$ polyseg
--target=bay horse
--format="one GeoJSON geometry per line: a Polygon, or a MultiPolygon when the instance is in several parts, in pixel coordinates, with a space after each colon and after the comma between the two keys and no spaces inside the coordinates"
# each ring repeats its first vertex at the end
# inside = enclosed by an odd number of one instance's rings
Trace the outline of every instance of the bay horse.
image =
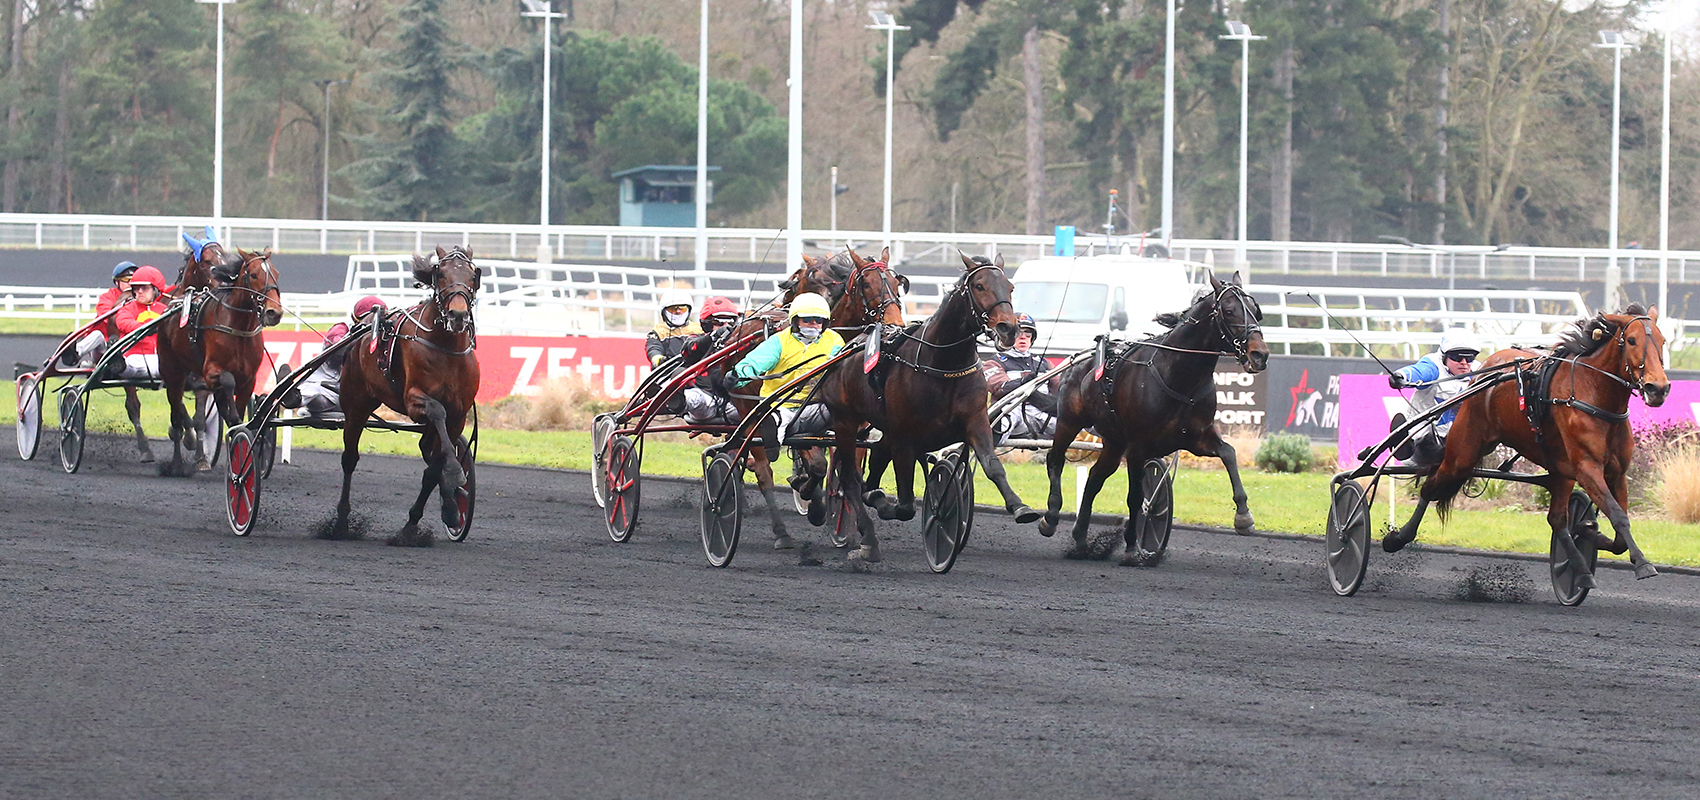
{"type": "Polygon", "coordinates": [[[1065,371],[1060,377],[1057,426],[1046,461],[1050,488],[1047,510],[1039,530],[1047,538],[1056,532],[1063,499],[1061,481],[1069,447],[1082,430],[1091,426],[1102,440],[1102,450],[1089,472],[1073,529],[1069,558],[1085,558],[1090,552],[1087,538],[1093,503],[1100,489],[1125,458],[1128,464],[1128,517],[1123,530],[1127,548],[1121,563],[1134,567],[1145,563],[1136,550],[1138,515],[1143,499],[1143,463],[1185,449],[1198,456],[1219,458],[1229,474],[1236,511],[1233,527],[1240,535],[1252,533],[1254,522],[1238,469],[1236,449],[1223,440],[1215,420],[1217,399],[1214,375],[1219,355],[1232,355],[1251,373],[1266,370],[1269,351],[1260,331],[1261,308],[1243,289],[1237,271],[1227,283],[1211,275],[1208,289],[1185,312],[1160,314],[1156,320],[1171,330],[1149,340],[1129,343],[1123,350],[1106,343],[1099,361],[1085,360],[1065,371]]]}
{"type": "Polygon", "coordinates": [[[207,408],[199,402],[192,418],[183,404],[183,392],[189,388],[210,390],[214,401],[213,413],[220,413],[227,425],[238,425],[244,417],[266,355],[261,330],[281,322],[281,300],[278,275],[269,248],[260,252],[237,251],[238,256],[208,273],[214,285],[200,289],[179,288],[190,301],[175,320],[162,321],[156,335],[161,382],[166,392],[171,414],[172,461],[162,466],[161,475],[186,477],[206,467],[205,449],[200,442],[207,408]],[[197,465],[187,465],[183,453],[186,442],[197,452],[197,465]]]}
{"type": "MultiPolygon", "coordinates": [[[[885,261],[868,261],[850,249],[829,258],[819,260],[805,255],[805,265],[780,284],[785,304],[804,292],[815,292],[827,298],[833,312],[827,325],[847,335],[877,322],[901,328],[904,323],[900,288],[908,287],[908,280],[892,271],[885,261]]],[[[797,545],[785,526],[767,447],[750,449],[749,463],[769,510],[776,550],[794,549],[797,545]]],[[[764,328],[783,325],[786,319],[781,315],[775,317],[757,316],[742,321],[724,341],[737,341],[764,328]]],[[[817,524],[824,509],[824,498],[816,500],[818,484],[812,480],[804,484],[794,479],[793,485],[811,504],[811,521],[817,524]]],[[[731,401],[741,419],[751,413],[762,399],[755,395],[731,391],[731,401]]],[[[727,385],[725,376],[741,359],[741,355],[730,358],[714,370],[711,378],[716,386],[727,385]]],[[[817,448],[799,449],[793,454],[807,462],[815,462],[821,454],[817,448]]],[[[771,423],[762,429],[764,438],[772,442],[777,436],[776,426],[771,423]]],[[[779,444],[774,440],[771,449],[777,454],[779,444]]],[[[746,351],[755,349],[755,343],[746,346],[746,351]]]]}
{"type": "Polygon", "coordinates": [[[434,487],[441,496],[441,520],[452,531],[461,521],[455,493],[465,485],[467,477],[455,450],[469,446],[463,434],[467,415],[473,411],[480,378],[473,311],[482,276],[468,249],[457,246],[447,250],[438,246],[434,258],[413,255],[414,282],[430,289],[431,296],[413,307],[389,312],[376,328],[355,337],[341,371],[340,398],[344,419],[343,483],[333,526],[325,538],[349,538],[350,492],[353,474],[360,458],[359,443],[369,416],[383,405],[425,426],[418,445],[426,466],[419,495],[410,510],[407,524],[388,541],[393,545],[430,546],[432,533],[419,527],[425,504],[434,487]],[[380,356],[389,352],[387,372],[381,365],[380,356]]]}
{"type": "MultiPolygon", "coordinates": [[[[1010,296],[1014,288],[1003,271],[1001,254],[994,260],[962,258],[965,269],[954,286],[946,292],[934,314],[918,326],[898,331],[889,350],[882,344],[879,362],[872,372],[865,371],[860,357],[840,364],[822,378],[817,393],[831,411],[836,445],[831,461],[843,493],[879,504],[881,518],[912,519],[914,514],[914,464],[923,454],[966,441],[1000,492],[1006,508],[1021,524],[1037,520],[1039,513],[1025,505],[1011,487],[994,450],[995,440],[987,414],[988,393],[978,354],[977,338],[988,330],[1002,349],[1013,345],[1018,330],[1010,296]],[[883,432],[880,440],[869,447],[866,485],[856,464],[858,436],[865,423],[883,432]],[[862,489],[869,484],[877,486],[888,463],[895,468],[898,497],[894,504],[862,489]]],[[[872,563],[882,558],[866,502],[854,504],[859,545],[848,557],[872,563]]]]}
{"type": "MultiPolygon", "coordinates": [[[[1408,522],[1383,537],[1383,550],[1395,553],[1415,539],[1427,506],[1436,504],[1443,520],[1474,467],[1499,444],[1506,444],[1531,462],[1547,469],[1548,522],[1556,538],[1565,545],[1572,566],[1581,565],[1579,587],[1593,588],[1592,572],[1569,534],[1569,497],[1577,483],[1611,522],[1616,537],[1593,531],[1597,547],[1619,555],[1628,552],[1638,580],[1659,574],[1631,537],[1626,476],[1635,444],[1627,413],[1630,396],[1639,391],[1648,407],[1662,406],[1671,388],[1661,359],[1665,340],[1657,326],[1658,310],[1631,304],[1620,314],[1601,313],[1571,325],[1549,355],[1519,348],[1497,351],[1482,364],[1485,371],[1521,360],[1552,367],[1549,387],[1531,398],[1523,388],[1534,381],[1506,379],[1462,401],[1446,438],[1444,456],[1434,473],[1424,480],[1418,504],[1408,522]],[[1537,429],[1522,406],[1540,404],[1537,429]]],[[[1511,367],[1531,379],[1535,370],[1518,363],[1511,367]]]]}

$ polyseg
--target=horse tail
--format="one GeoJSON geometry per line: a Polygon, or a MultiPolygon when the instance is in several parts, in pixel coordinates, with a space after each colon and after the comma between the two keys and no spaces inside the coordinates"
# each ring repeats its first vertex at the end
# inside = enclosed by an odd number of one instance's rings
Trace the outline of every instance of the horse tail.
{"type": "Polygon", "coordinates": [[[1469,479],[1465,477],[1442,483],[1436,483],[1432,477],[1424,484],[1423,495],[1435,504],[1440,519],[1444,522],[1449,518],[1452,504],[1469,479]]]}

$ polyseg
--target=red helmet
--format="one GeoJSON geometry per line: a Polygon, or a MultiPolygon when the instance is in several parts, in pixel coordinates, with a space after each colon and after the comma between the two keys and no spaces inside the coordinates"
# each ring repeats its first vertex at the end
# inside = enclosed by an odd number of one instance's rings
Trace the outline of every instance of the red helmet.
{"type": "Polygon", "coordinates": [[[382,300],[375,296],[368,296],[357,301],[353,308],[351,316],[356,320],[363,318],[375,308],[387,310],[387,304],[382,300]]]}
{"type": "Polygon", "coordinates": [[[734,302],[725,296],[714,296],[707,298],[703,303],[699,315],[699,320],[706,320],[712,317],[727,316],[736,317],[739,312],[734,302]]]}
{"type": "Polygon", "coordinates": [[[159,270],[151,266],[140,266],[133,274],[130,281],[132,287],[142,285],[148,285],[159,291],[163,291],[165,287],[164,277],[159,270]]]}

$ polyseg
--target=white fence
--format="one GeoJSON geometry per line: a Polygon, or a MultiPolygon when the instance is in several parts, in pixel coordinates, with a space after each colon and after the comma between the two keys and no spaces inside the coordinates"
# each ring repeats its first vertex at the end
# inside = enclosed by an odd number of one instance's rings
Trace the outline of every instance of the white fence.
{"type": "Polygon", "coordinates": [[[1413,359],[1433,350],[1446,328],[1460,326],[1474,330],[1492,350],[1521,344],[1549,344],[1563,326],[1590,313],[1580,293],[1553,291],[1458,290],[1427,290],[1420,292],[1382,288],[1331,288],[1254,285],[1251,290],[1264,310],[1263,337],[1275,352],[1291,354],[1293,345],[1323,345],[1323,355],[1363,354],[1355,345],[1366,345],[1413,359]]]}
{"type": "MultiPolygon", "coordinates": [[[[1278,275],[1471,277],[1506,282],[1549,280],[1602,280],[1613,253],[1605,248],[1451,247],[1444,251],[1391,244],[1372,244],[1250,241],[1246,257],[1255,280],[1278,282],[1278,275]]],[[[532,259],[542,235],[538,225],[346,221],[228,218],[223,221],[222,240],[248,249],[268,247],[283,253],[358,254],[425,251],[430,246],[459,244],[486,258],[532,259]]],[[[130,250],[179,250],[182,232],[199,232],[209,220],[198,217],[19,214],[0,214],[0,247],[130,250]]],[[[553,258],[567,262],[646,261],[695,264],[694,229],[555,225],[547,233],[553,258]]],[[[958,250],[972,254],[1004,254],[1007,260],[1024,260],[1052,252],[1054,237],[968,233],[906,232],[893,234],[893,260],[895,264],[956,265],[958,250]]],[[[782,230],[715,228],[708,231],[707,261],[780,264],[785,252],[782,230]]],[[[883,238],[879,232],[804,230],[806,253],[828,254],[851,242],[864,251],[876,249],[883,238]]],[[[1234,241],[1178,239],[1170,244],[1174,257],[1225,266],[1234,263],[1234,241]]],[[[1655,280],[1659,266],[1657,252],[1621,249],[1616,254],[1626,280],[1655,280]]],[[[1102,235],[1081,233],[1076,240],[1079,254],[1136,249],[1148,243],[1136,236],[1108,240],[1102,235]]],[[[1669,251],[1669,274],[1672,281],[1686,282],[1692,270],[1700,281],[1700,251],[1669,251]]]]}

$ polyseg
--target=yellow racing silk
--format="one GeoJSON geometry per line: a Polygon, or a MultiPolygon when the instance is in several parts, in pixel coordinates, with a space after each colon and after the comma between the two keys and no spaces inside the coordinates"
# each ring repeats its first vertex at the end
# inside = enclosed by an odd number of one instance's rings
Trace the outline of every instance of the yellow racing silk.
{"type": "MultiPolygon", "coordinates": [[[[771,395],[786,383],[811,369],[818,367],[843,347],[844,341],[838,333],[828,328],[813,344],[803,343],[789,328],[769,339],[748,355],[736,368],[736,374],[745,377],[772,373],[781,376],[763,381],[759,394],[764,397],[771,395]]],[[[806,392],[799,392],[786,405],[796,406],[801,404],[806,392]]]]}

